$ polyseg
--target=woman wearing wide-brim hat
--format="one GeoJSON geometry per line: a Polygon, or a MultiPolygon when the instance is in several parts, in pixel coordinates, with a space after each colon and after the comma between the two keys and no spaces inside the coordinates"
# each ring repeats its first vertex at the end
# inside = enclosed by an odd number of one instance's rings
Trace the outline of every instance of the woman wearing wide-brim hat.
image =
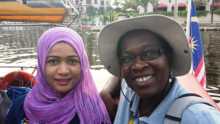
{"type": "MultiPolygon", "coordinates": [[[[176,79],[176,76],[180,76],[189,72],[191,65],[191,52],[188,45],[184,30],[182,28],[176,21],[168,17],[160,15],[149,15],[151,16],[146,16],[127,19],[115,22],[104,27],[100,34],[99,40],[99,44],[101,59],[108,71],[122,80],[120,92],[120,100],[118,104],[117,112],[113,122],[116,124],[126,124],[130,123],[139,124],[170,124],[174,123],[189,124],[215,124],[220,123],[220,115],[219,111],[210,105],[204,100],[195,94],[191,93],[180,85],[176,79]]],[[[114,112],[108,102],[106,102],[107,107],[109,107],[109,112],[114,112]]],[[[106,96],[102,94],[104,101],[109,100],[106,96]]],[[[117,100],[112,102],[117,105],[117,100]]]]}

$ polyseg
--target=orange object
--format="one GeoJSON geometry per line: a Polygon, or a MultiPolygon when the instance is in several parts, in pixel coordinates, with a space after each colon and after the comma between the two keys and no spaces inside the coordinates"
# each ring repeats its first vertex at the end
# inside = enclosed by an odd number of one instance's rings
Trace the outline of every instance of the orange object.
{"type": "Polygon", "coordinates": [[[10,86],[19,86],[28,87],[32,87],[36,82],[33,75],[32,75],[28,73],[23,71],[13,71],[15,72],[11,72],[5,75],[2,79],[0,83],[0,90],[4,90],[8,88],[10,86]]]}
{"type": "Polygon", "coordinates": [[[16,1],[12,1],[14,2],[0,2],[0,20],[11,21],[23,21],[40,22],[58,23],[59,23],[63,21],[64,20],[65,12],[65,8],[63,7],[33,7],[20,3],[16,1]]]}

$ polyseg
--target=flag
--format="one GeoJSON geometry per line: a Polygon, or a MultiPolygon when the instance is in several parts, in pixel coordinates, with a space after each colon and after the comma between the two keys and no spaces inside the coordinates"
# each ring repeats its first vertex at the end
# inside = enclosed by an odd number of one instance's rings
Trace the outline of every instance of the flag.
{"type": "Polygon", "coordinates": [[[192,64],[193,74],[196,78],[202,87],[206,88],[206,78],[205,65],[203,47],[203,42],[201,38],[200,29],[200,27],[198,19],[196,15],[196,8],[192,0],[188,0],[191,1],[187,4],[189,4],[188,9],[188,14],[191,14],[188,17],[188,30],[186,34],[189,35],[189,42],[192,49],[192,64]]]}

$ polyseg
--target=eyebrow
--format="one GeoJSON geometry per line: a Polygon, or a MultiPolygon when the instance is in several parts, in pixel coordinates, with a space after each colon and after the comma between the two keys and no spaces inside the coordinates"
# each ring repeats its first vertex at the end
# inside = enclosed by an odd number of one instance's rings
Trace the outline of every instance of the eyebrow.
{"type": "MultiPolygon", "coordinates": [[[[47,58],[62,58],[62,56],[50,55],[48,55],[47,58]]],[[[71,55],[69,56],[65,56],[69,58],[71,57],[75,58],[79,58],[79,56],[75,55],[71,55]]]]}

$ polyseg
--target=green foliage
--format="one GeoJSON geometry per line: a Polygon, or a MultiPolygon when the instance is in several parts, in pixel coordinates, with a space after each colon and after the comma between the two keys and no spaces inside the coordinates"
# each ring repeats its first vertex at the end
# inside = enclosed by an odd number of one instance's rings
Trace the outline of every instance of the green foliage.
{"type": "Polygon", "coordinates": [[[98,13],[98,9],[92,6],[89,6],[85,9],[87,9],[87,15],[89,16],[93,16],[97,14],[98,13]]]}
{"type": "MultiPolygon", "coordinates": [[[[102,8],[104,7],[97,8],[90,6],[87,7],[87,16],[81,19],[82,23],[87,24],[95,24],[97,19],[102,21],[104,23],[102,24],[107,24],[117,19],[121,16],[131,17],[140,16],[138,12],[137,11],[137,7],[138,5],[142,5],[145,8],[149,1],[150,2],[154,4],[155,2],[156,4],[158,0],[125,0],[125,3],[122,4],[122,8],[120,8],[118,7],[113,9],[112,7],[102,8]]],[[[156,11],[152,13],[145,13],[148,14],[160,14],[168,16],[173,16],[174,14],[174,12],[160,11],[156,11]]],[[[187,15],[187,10],[179,10],[178,12],[178,16],[182,17],[186,17],[187,15]]],[[[201,11],[197,10],[197,16],[206,16],[208,12],[206,11],[201,11]]],[[[220,9],[216,10],[215,11],[216,14],[220,14],[220,9]]],[[[119,4],[120,3],[115,3],[115,5],[119,4]]]]}
{"type": "MultiPolygon", "coordinates": [[[[168,16],[172,16],[175,14],[173,12],[161,11],[156,11],[158,12],[148,13],[151,14],[160,14],[168,16]]],[[[187,10],[180,10],[182,11],[178,11],[178,16],[182,17],[186,17],[187,15],[187,10]]],[[[197,11],[197,15],[198,17],[202,16],[206,16],[208,13],[208,11],[197,11]]]]}
{"type": "Polygon", "coordinates": [[[122,4],[123,6],[123,10],[130,9],[135,9],[136,11],[137,4],[136,0],[126,0],[124,4],[122,4]]]}
{"type": "Polygon", "coordinates": [[[206,15],[210,12],[206,11],[197,11],[197,15],[198,17],[203,16],[208,16],[206,15]]]}
{"type": "Polygon", "coordinates": [[[159,0],[134,0],[136,1],[138,5],[142,5],[146,6],[148,3],[149,2],[153,3],[159,0]]]}
{"type": "Polygon", "coordinates": [[[216,9],[212,12],[214,13],[220,15],[220,8],[216,9]]]}

